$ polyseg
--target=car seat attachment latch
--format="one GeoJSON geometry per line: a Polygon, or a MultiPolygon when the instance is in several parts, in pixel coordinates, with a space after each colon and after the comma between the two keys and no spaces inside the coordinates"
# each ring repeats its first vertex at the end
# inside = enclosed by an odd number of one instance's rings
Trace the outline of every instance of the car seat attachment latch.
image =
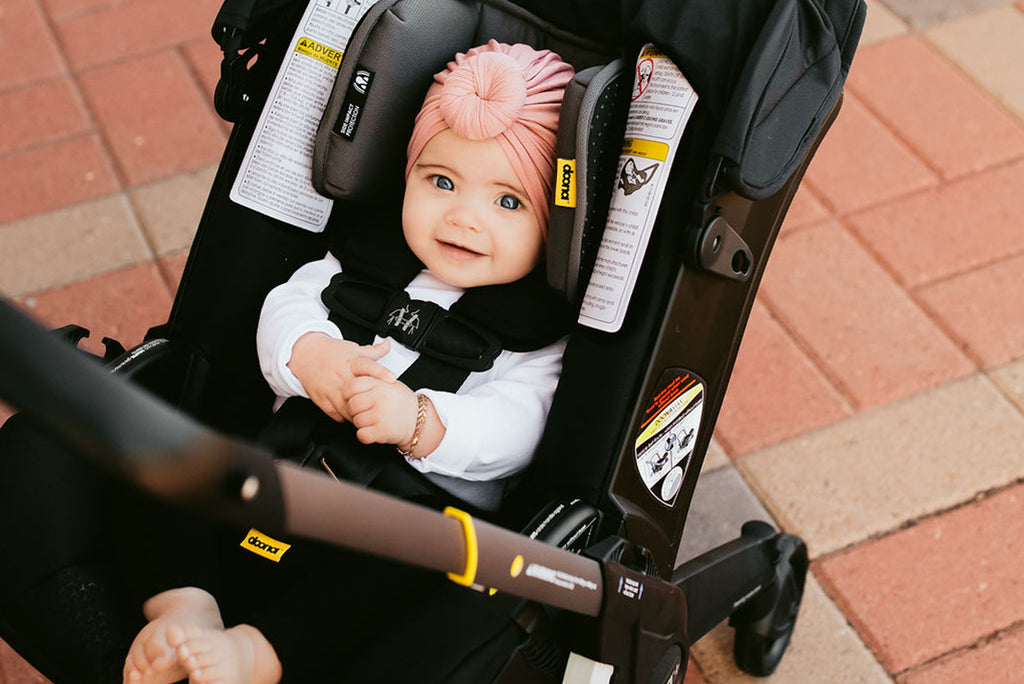
{"type": "Polygon", "coordinates": [[[256,103],[249,93],[250,82],[249,71],[259,51],[259,46],[243,48],[243,32],[236,27],[224,26],[218,41],[223,53],[220,72],[220,78],[215,88],[214,97],[214,107],[220,117],[229,122],[238,122],[247,111],[252,111],[256,103]]]}
{"type": "Polygon", "coordinates": [[[753,255],[751,249],[742,238],[722,216],[714,216],[705,226],[699,237],[697,245],[697,259],[699,267],[705,271],[715,273],[735,281],[744,282],[748,279],[753,269],[753,255]]]}

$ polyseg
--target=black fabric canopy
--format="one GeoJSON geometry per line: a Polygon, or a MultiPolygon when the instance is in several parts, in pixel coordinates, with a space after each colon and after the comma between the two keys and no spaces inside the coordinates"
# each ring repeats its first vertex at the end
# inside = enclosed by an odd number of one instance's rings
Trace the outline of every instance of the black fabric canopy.
{"type": "MultiPolygon", "coordinates": [[[[797,168],[842,90],[866,15],[864,0],[558,0],[516,0],[522,7],[568,30],[621,46],[623,54],[632,59],[640,45],[651,42],[667,53],[695,87],[703,105],[720,126],[712,149],[723,161],[723,170],[735,191],[754,200],[773,195],[797,168]]],[[[281,11],[301,5],[305,0],[225,0],[214,27],[214,35],[233,27],[243,34],[243,46],[259,42],[281,11]]]]}

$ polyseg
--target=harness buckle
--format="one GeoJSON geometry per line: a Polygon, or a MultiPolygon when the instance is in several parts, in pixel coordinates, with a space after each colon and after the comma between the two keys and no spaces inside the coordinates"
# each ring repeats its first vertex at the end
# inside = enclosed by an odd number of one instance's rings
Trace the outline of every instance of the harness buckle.
{"type": "MultiPolygon", "coordinates": [[[[322,294],[322,300],[328,308],[335,323],[344,322],[358,327],[368,333],[392,338],[404,346],[445,364],[472,372],[480,372],[490,369],[503,348],[500,338],[488,329],[463,315],[449,311],[433,302],[411,299],[405,291],[338,273],[322,294]]],[[[346,337],[351,337],[344,326],[339,325],[346,337]]]]}

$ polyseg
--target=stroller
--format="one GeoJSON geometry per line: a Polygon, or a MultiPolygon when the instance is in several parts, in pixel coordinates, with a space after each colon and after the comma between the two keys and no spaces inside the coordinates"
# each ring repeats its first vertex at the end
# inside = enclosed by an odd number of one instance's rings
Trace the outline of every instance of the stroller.
{"type": "MultiPolygon", "coordinates": [[[[559,2],[488,0],[380,0],[371,6],[335,0],[226,0],[212,31],[225,54],[214,103],[234,125],[169,318],[132,351],[110,342],[104,363],[95,363],[0,302],[0,395],[31,421],[149,495],[277,536],[288,534],[344,546],[449,574],[459,592],[476,592],[509,615],[501,634],[422,682],[682,682],[691,643],[727,618],[736,630],[736,663],[752,675],[769,675],[781,660],[794,626],[809,563],[804,542],[756,521],[745,525],[736,540],[674,568],[685,518],[759,281],[783,218],[810,158],[834,117],[866,12],[862,0],[610,0],[559,2]],[[428,510],[273,456],[252,442],[270,417],[273,398],[259,372],[252,341],[262,301],[269,290],[343,239],[347,216],[364,216],[396,198],[405,143],[430,78],[452,55],[492,38],[552,49],[577,69],[563,105],[558,141],[558,175],[547,250],[547,280],[582,314],[569,339],[555,400],[532,464],[497,507],[428,510]],[[278,73],[298,54],[338,71],[309,137],[313,184],[323,197],[301,205],[256,193],[240,204],[239,182],[255,163],[250,142],[265,131],[272,103],[281,102],[278,73]],[[674,64],[695,93],[666,154],[636,145],[641,96],[648,86],[645,60],[661,68],[674,64]],[[661,186],[631,268],[611,273],[607,227],[628,193],[651,196],[661,186]],[[362,14],[344,50],[310,38],[313,20],[362,14]],[[625,293],[607,295],[608,279],[630,281],[625,293]]],[[[30,639],[0,610],[0,635],[57,684],[87,681],[30,639]]]]}

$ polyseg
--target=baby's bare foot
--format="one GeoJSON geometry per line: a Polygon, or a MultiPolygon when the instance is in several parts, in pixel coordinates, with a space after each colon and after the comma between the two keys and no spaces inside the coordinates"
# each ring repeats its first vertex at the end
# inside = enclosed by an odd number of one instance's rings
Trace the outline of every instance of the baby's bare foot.
{"type": "Polygon", "coordinates": [[[281,666],[272,647],[259,630],[247,625],[240,625],[226,630],[192,625],[173,625],[167,631],[168,642],[176,648],[178,660],[186,669],[190,684],[279,684],[281,676],[281,666]]]}
{"type": "Polygon", "coordinates": [[[189,674],[180,663],[174,648],[167,642],[167,630],[172,625],[185,622],[223,629],[218,607],[213,597],[205,591],[194,588],[182,588],[161,593],[147,600],[142,610],[149,622],[136,637],[127,655],[123,672],[123,683],[128,684],[172,684],[186,678],[189,674]]]}

